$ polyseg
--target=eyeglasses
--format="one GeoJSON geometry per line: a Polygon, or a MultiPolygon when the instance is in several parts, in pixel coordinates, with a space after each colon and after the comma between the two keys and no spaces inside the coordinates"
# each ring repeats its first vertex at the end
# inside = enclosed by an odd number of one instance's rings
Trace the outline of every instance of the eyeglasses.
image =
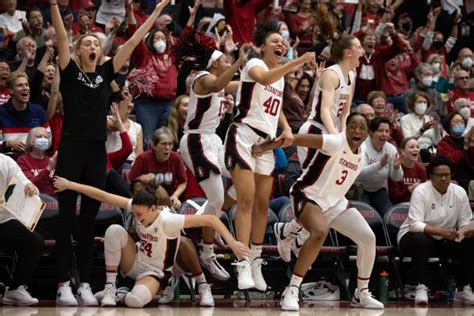
{"type": "Polygon", "coordinates": [[[434,176],[438,178],[450,178],[451,176],[451,174],[449,173],[433,173],[432,176],[434,176]]]}

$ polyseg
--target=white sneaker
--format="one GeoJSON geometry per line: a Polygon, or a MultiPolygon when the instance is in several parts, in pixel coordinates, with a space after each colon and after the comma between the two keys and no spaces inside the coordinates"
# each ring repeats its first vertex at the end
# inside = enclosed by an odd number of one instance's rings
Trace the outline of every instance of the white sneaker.
{"type": "Polygon", "coordinates": [[[474,305],[474,296],[471,288],[470,285],[467,285],[463,287],[463,291],[459,291],[455,293],[454,297],[454,301],[457,302],[467,305],[474,305]]]}
{"type": "Polygon", "coordinates": [[[104,307],[116,306],[116,289],[115,285],[109,283],[107,284],[106,284],[104,289],[103,291],[103,295],[102,299],[100,303],[101,306],[104,307]]]}
{"type": "Polygon", "coordinates": [[[277,241],[277,246],[278,252],[283,261],[288,262],[292,261],[291,260],[291,248],[295,240],[295,238],[297,234],[295,233],[291,233],[286,236],[284,236],[284,229],[287,224],[285,223],[278,223],[278,222],[274,224],[273,228],[275,237],[277,241]]]}
{"type": "Polygon", "coordinates": [[[27,291],[27,287],[22,285],[21,285],[15,290],[9,290],[7,287],[1,303],[5,305],[28,306],[35,305],[39,303],[38,299],[32,297],[30,293],[27,291]]]}
{"type": "Polygon", "coordinates": [[[423,284],[419,284],[416,288],[415,300],[415,304],[418,305],[424,305],[428,304],[428,288],[423,284]]]}
{"type": "Polygon", "coordinates": [[[212,294],[210,285],[207,283],[203,283],[198,285],[198,291],[200,298],[200,306],[204,306],[213,307],[214,305],[213,295],[212,294]]]}
{"type": "Polygon", "coordinates": [[[252,277],[255,284],[255,288],[260,291],[266,291],[267,289],[267,285],[263,276],[262,271],[262,265],[266,265],[268,263],[265,261],[260,257],[258,258],[254,258],[251,264],[252,270],[252,277]]]}
{"type": "Polygon", "coordinates": [[[179,283],[179,276],[178,278],[173,275],[169,278],[167,287],[162,291],[159,301],[160,304],[167,304],[173,301],[174,297],[175,290],[179,283]]]}
{"type": "Polygon", "coordinates": [[[252,269],[249,261],[247,260],[242,260],[240,261],[232,264],[237,267],[237,271],[238,287],[241,290],[249,289],[255,287],[255,283],[252,277],[252,269]]]}
{"type": "Polygon", "coordinates": [[[351,301],[351,306],[354,307],[360,308],[375,309],[382,309],[384,308],[384,304],[375,299],[372,295],[371,292],[369,292],[367,288],[360,290],[360,293],[358,289],[355,290],[355,291],[351,301]]]}
{"type": "Polygon", "coordinates": [[[94,296],[91,289],[90,285],[87,283],[83,283],[79,288],[77,291],[77,300],[79,305],[86,306],[95,306],[99,305],[97,300],[94,296]]]}
{"type": "Polygon", "coordinates": [[[70,286],[70,281],[66,281],[57,291],[56,302],[57,305],[68,306],[76,306],[79,304],[78,303],[72,292],[72,290],[70,286]]]}
{"type": "Polygon", "coordinates": [[[288,286],[284,291],[281,298],[280,305],[282,309],[282,310],[291,311],[297,311],[300,309],[299,302],[299,288],[295,286],[288,286]]]}
{"type": "Polygon", "coordinates": [[[219,281],[225,281],[229,279],[230,278],[230,274],[223,268],[217,260],[216,256],[214,253],[211,257],[204,258],[201,253],[200,257],[199,255],[200,262],[203,268],[204,268],[210,273],[213,278],[219,281]]]}
{"type": "Polygon", "coordinates": [[[304,243],[304,242],[298,235],[294,240],[294,241],[291,245],[291,250],[295,256],[297,259],[300,251],[304,243]]]}

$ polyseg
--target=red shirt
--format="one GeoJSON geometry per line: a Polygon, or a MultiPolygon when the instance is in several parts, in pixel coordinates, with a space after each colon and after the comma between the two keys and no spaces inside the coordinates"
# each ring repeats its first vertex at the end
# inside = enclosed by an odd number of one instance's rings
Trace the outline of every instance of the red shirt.
{"type": "Polygon", "coordinates": [[[427,177],[426,172],[426,168],[420,163],[416,162],[413,168],[409,168],[402,165],[403,173],[403,177],[401,181],[395,182],[390,179],[388,181],[389,194],[391,199],[392,203],[396,203],[409,202],[411,197],[411,193],[409,192],[408,187],[416,183],[421,183],[425,182],[427,177]]]}
{"type": "Polygon", "coordinates": [[[205,193],[204,193],[191,170],[188,168],[186,168],[187,182],[185,194],[185,200],[186,200],[199,197],[206,197],[205,193]]]}
{"type": "Polygon", "coordinates": [[[21,156],[17,159],[17,163],[20,167],[27,178],[38,188],[40,192],[53,196],[55,195],[53,186],[53,182],[54,174],[55,170],[47,171],[48,162],[50,157],[45,155],[43,159],[37,159],[32,157],[30,153],[26,153],[21,156]]]}
{"type": "Polygon", "coordinates": [[[5,88],[0,88],[0,105],[1,105],[5,103],[10,99],[10,95],[9,90],[6,86],[5,88]]]}
{"type": "Polygon", "coordinates": [[[136,158],[129,175],[130,181],[132,181],[141,175],[150,173],[155,174],[155,178],[157,182],[164,187],[170,196],[174,193],[179,184],[187,181],[185,165],[180,155],[175,152],[171,152],[169,159],[164,162],[159,162],[155,157],[154,151],[150,149],[142,153],[136,158]]]}
{"type": "Polygon", "coordinates": [[[107,163],[106,167],[108,172],[112,168],[117,169],[121,167],[126,161],[128,157],[133,151],[133,147],[127,132],[119,133],[121,140],[122,145],[120,149],[114,152],[107,153],[107,163]]]}

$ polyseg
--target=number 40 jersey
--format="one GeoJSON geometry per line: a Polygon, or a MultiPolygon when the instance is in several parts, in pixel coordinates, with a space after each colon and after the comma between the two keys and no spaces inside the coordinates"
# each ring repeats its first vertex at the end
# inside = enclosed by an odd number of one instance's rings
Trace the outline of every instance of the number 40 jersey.
{"type": "Polygon", "coordinates": [[[353,153],[347,141],[346,133],[339,134],[323,134],[323,144],[322,149],[317,150],[311,161],[292,187],[290,191],[292,195],[302,195],[313,201],[325,211],[337,204],[345,196],[360,173],[364,165],[365,143],[361,145],[357,153],[353,153]]]}

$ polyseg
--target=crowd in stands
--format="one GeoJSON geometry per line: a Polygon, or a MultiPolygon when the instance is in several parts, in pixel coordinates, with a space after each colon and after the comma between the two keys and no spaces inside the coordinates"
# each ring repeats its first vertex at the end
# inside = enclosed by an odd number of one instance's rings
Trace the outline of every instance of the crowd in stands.
{"type": "MultiPolygon", "coordinates": [[[[328,158],[333,155],[323,144],[336,142],[327,135],[346,133],[351,115],[363,115],[364,123],[358,122],[363,144],[349,147],[363,159],[352,184],[336,201],[359,200],[369,204],[383,217],[393,205],[410,201],[410,212],[397,238],[402,252],[415,258],[417,303],[428,303],[424,262],[443,247],[455,248],[454,255],[474,252],[471,237],[457,244],[458,231],[473,219],[468,201],[474,202],[474,2],[466,0],[360,0],[355,4],[334,0],[324,3],[308,0],[188,0],[176,1],[116,0],[1,0],[0,18],[0,203],[12,177],[25,187],[26,195],[43,194],[54,196],[59,200],[60,219],[57,232],[59,305],[110,305],[119,263],[107,250],[123,246],[129,241],[120,229],[108,233],[120,243],[106,243],[106,273],[109,286],[96,298],[90,287],[94,219],[102,199],[137,214],[147,202],[135,202],[138,193],[129,186],[141,181],[162,189],[170,209],[178,210],[188,198],[205,197],[209,201],[203,213],[216,215],[236,205],[236,241],[217,223],[171,218],[168,239],[176,238],[176,228],[204,226],[202,252],[192,255],[220,282],[231,278],[214,255],[214,229],[223,235],[240,260],[237,264],[239,289],[256,288],[264,292],[267,286],[261,272],[263,233],[269,206],[277,213],[281,205],[304,195],[310,173],[316,178],[328,158]],[[77,219],[81,232],[78,239],[80,285],[77,301],[70,286],[71,237],[77,219]],[[295,135],[320,134],[321,145],[310,147],[295,135]],[[251,147],[275,140],[282,143],[256,156],[251,147]],[[443,202],[457,209],[451,217],[442,220],[443,202]],[[88,185],[127,199],[106,198],[88,185]],[[82,193],[80,216],[76,219],[77,191],[82,193]],[[415,254],[412,249],[425,249],[415,254]]],[[[26,291],[44,244],[40,235],[24,229],[10,217],[0,216],[0,236],[20,236],[10,245],[22,258],[3,304],[35,305],[39,302],[26,291]],[[32,244],[31,251],[25,251],[25,243],[32,244]]],[[[201,267],[184,264],[173,269],[174,276],[169,281],[160,274],[143,275],[133,269],[135,279],[145,278],[146,288],[135,285],[125,305],[143,307],[160,288],[168,286],[163,302],[171,301],[179,269],[188,269],[197,278],[203,306],[214,303],[201,267]]],[[[299,223],[276,234],[282,243],[292,229],[305,232],[304,240],[315,249],[330,228],[346,230],[340,219],[318,226],[303,216],[307,211],[325,213],[324,203],[317,198],[301,201],[299,223]]],[[[281,301],[284,309],[298,310],[298,288],[306,271],[307,248],[303,248],[302,258],[283,296],[293,295],[292,301],[281,301]]],[[[382,308],[361,290],[368,287],[373,261],[358,258],[359,278],[355,298],[364,297],[365,303],[352,303],[359,307],[382,308]]],[[[472,266],[463,266],[465,279],[458,282],[460,302],[474,305],[474,296],[469,285],[474,275],[472,266]]],[[[370,249],[372,235],[363,228],[353,236],[361,248],[370,249]]],[[[146,218],[137,232],[157,218],[146,218]]],[[[284,241],[289,248],[297,235],[284,241]]],[[[347,132],[347,142],[358,132],[347,132]]],[[[463,263],[472,262],[472,255],[465,256],[463,263]]],[[[126,272],[133,272],[129,261],[126,272]]],[[[0,215],[6,212],[0,204],[0,215]]],[[[347,173],[338,181],[345,182],[347,173]]]]}

